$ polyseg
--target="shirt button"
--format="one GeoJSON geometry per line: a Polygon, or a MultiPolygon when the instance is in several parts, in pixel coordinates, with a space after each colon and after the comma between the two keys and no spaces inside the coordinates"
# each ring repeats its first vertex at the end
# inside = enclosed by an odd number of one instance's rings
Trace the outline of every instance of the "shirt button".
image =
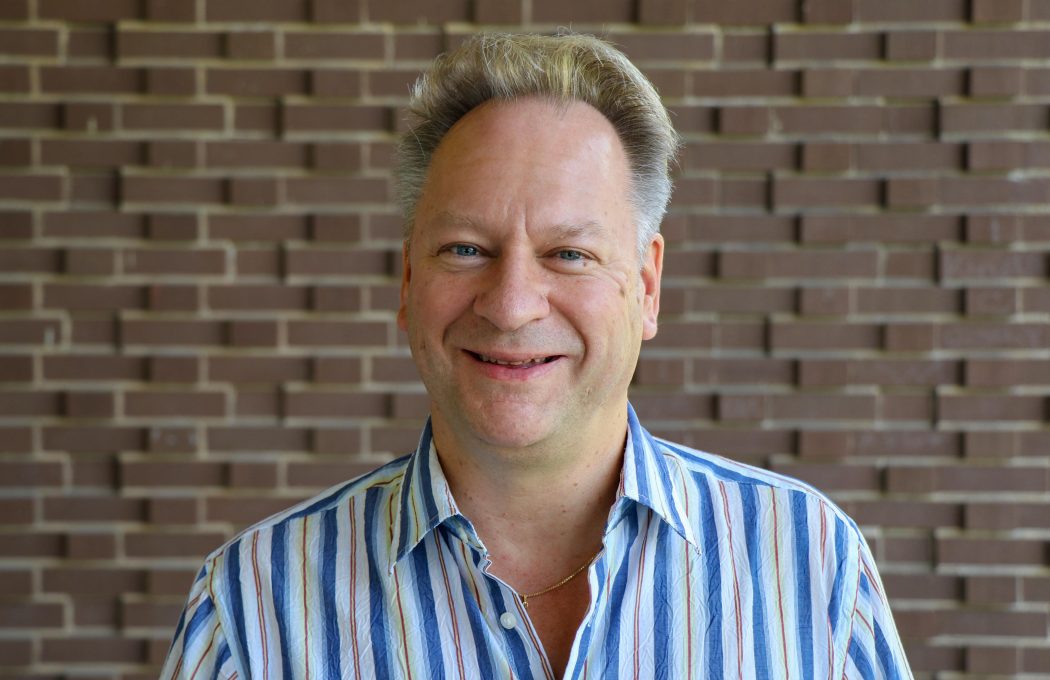
{"type": "Polygon", "coordinates": [[[505,612],[500,616],[499,621],[502,627],[508,630],[513,630],[516,626],[516,620],[514,616],[509,612],[505,612]]]}

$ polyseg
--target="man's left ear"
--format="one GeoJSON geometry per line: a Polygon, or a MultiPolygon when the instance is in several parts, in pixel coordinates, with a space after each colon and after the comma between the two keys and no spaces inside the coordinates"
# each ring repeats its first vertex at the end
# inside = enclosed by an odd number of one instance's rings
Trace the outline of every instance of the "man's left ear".
{"type": "Polygon", "coordinates": [[[409,251],[409,239],[404,239],[402,249],[402,277],[400,290],[399,307],[397,315],[397,323],[399,328],[404,331],[407,331],[407,308],[411,273],[409,251]]]}
{"type": "Polygon", "coordinates": [[[657,320],[659,309],[664,243],[662,235],[658,233],[653,238],[649,245],[643,258],[641,275],[642,285],[642,336],[643,340],[649,340],[656,335],[658,327],[657,320]]]}

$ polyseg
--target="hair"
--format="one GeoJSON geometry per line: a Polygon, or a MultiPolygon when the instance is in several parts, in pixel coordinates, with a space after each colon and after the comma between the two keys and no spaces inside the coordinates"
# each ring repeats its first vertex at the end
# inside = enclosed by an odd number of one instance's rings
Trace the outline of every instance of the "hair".
{"type": "Polygon", "coordinates": [[[554,35],[516,34],[483,34],[472,37],[455,50],[439,56],[415,83],[408,107],[408,130],[401,136],[396,153],[397,200],[405,221],[405,239],[410,237],[417,203],[422,193],[433,154],[451,127],[471,110],[489,100],[511,100],[524,97],[543,97],[555,103],[582,102],[592,106],[610,121],[624,147],[630,168],[630,199],[636,214],[639,258],[658,231],[672,192],[670,169],[679,148],[679,138],[654,87],[622,53],[604,41],[589,35],[561,33],[554,35]]]}

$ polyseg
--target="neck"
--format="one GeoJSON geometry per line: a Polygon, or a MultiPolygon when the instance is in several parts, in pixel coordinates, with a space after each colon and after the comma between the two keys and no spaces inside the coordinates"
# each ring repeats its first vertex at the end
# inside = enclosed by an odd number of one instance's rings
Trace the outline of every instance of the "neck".
{"type": "Polygon", "coordinates": [[[523,449],[506,450],[461,440],[440,418],[434,418],[434,439],[443,470],[460,511],[471,521],[490,553],[497,573],[501,562],[532,567],[521,571],[534,574],[539,587],[549,585],[548,572],[560,573],[589,559],[601,546],[602,534],[619,484],[626,433],[626,406],[621,422],[609,423],[598,432],[579,432],[568,441],[544,442],[523,449]]]}

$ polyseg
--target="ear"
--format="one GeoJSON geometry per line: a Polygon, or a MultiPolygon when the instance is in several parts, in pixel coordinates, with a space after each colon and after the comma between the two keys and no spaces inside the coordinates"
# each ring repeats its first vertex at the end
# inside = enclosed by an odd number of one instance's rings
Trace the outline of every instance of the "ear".
{"type": "Polygon", "coordinates": [[[642,290],[642,340],[652,339],[657,333],[658,326],[657,321],[659,309],[664,243],[663,236],[657,232],[651,241],[643,258],[641,274],[642,290]]]}
{"type": "Polygon", "coordinates": [[[397,324],[400,329],[407,332],[407,310],[411,273],[409,239],[404,239],[402,247],[402,277],[400,291],[399,307],[397,315],[397,324]]]}

